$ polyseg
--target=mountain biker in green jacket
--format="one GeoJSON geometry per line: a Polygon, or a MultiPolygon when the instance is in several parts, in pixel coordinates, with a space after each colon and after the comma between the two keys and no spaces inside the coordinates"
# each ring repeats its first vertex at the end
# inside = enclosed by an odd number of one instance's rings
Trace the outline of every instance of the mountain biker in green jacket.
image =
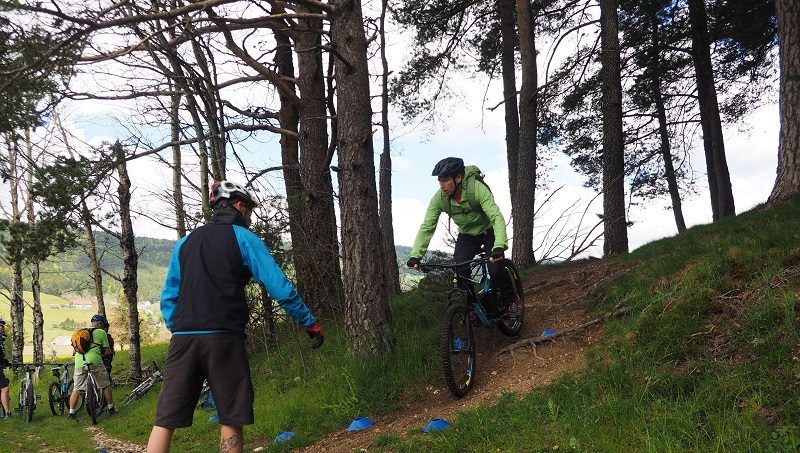
{"type": "MultiPolygon", "coordinates": [[[[407,265],[413,269],[418,269],[421,259],[425,254],[435,231],[441,214],[446,213],[458,227],[459,231],[454,249],[454,262],[463,262],[472,259],[482,248],[490,253],[489,270],[494,287],[498,289],[508,297],[513,296],[512,283],[501,263],[504,258],[504,252],[507,248],[507,237],[505,220],[488,186],[478,177],[482,172],[475,166],[465,166],[462,158],[448,157],[437,163],[432,172],[432,176],[438,177],[440,188],[431,199],[424,219],[416,237],[407,265]]],[[[469,269],[463,269],[458,273],[464,277],[469,277],[469,269]]],[[[474,288],[470,286],[466,288],[474,298],[474,288]]]]}

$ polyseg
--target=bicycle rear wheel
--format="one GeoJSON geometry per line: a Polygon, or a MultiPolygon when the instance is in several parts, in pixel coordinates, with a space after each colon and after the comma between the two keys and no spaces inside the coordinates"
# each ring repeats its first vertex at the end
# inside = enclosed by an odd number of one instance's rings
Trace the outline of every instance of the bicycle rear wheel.
{"type": "Polygon", "coordinates": [[[123,401],[123,405],[128,405],[144,396],[152,387],[154,385],[154,381],[152,378],[148,378],[133,390],[131,392],[123,401]]]}
{"type": "Polygon", "coordinates": [[[522,284],[517,269],[509,259],[503,261],[504,271],[508,274],[509,278],[512,283],[513,294],[512,299],[507,299],[505,308],[499,320],[498,325],[499,330],[507,336],[517,336],[520,332],[523,326],[525,305],[524,301],[522,284]]]}
{"type": "Polygon", "coordinates": [[[452,305],[447,308],[440,338],[440,350],[442,362],[444,379],[450,390],[456,397],[464,397],[474,385],[475,365],[475,354],[474,335],[469,311],[462,305],[452,305]]]}

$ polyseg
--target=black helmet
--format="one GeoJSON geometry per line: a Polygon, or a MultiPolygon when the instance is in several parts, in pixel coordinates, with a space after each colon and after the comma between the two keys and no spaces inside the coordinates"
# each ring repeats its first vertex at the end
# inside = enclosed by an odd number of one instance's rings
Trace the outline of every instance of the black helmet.
{"type": "Polygon", "coordinates": [[[452,157],[448,157],[443,159],[436,164],[432,172],[432,176],[454,177],[464,171],[464,161],[460,158],[452,157]]]}

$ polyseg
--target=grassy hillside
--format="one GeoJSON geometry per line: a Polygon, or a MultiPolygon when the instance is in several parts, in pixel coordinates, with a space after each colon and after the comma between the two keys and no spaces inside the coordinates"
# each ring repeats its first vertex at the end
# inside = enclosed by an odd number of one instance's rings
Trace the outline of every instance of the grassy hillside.
{"type": "MultiPolygon", "coordinates": [[[[636,263],[634,270],[611,285],[591,303],[591,309],[603,314],[622,301],[633,309],[629,317],[607,324],[603,344],[590,352],[588,369],[526,395],[508,394],[495,404],[463,412],[446,433],[405,439],[381,435],[372,447],[374,451],[795,451],[800,450],[800,401],[797,396],[800,383],[797,304],[800,297],[800,202],[766,210],[758,209],[714,224],[696,227],[677,237],[652,243],[619,260],[636,263]]],[[[369,363],[348,354],[339,319],[323,319],[328,339],[322,350],[310,351],[308,339],[291,326],[281,326],[280,344],[255,357],[252,364],[256,391],[256,424],[246,430],[248,447],[265,446],[276,452],[304,445],[330,431],[343,429],[354,416],[383,414],[425,397],[424,386],[440,381],[436,345],[442,306],[440,289],[424,282],[418,288],[392,300],[398,351],[393,357],[369,363]],[[298,433],[291,442],[272,446],[272,438],[284,429],[298,433]]],[[[89,434],[63,419],[49,416],[46,409],[37,411],[33,425],[26,426],[17,419],[2,427],[10,451],[40,451],[42,443],[55,450],[78,451],[93,444],[89,434]]],[[[155,395],[150,395],[115,418],[101,420],[102,430],[115,437],[144,444],[153,419],[155,395]]],[[[174,451],[217,451],[217,426],[198,410],[193,428],[177,431],[174,451]]],[[[145,348],[144,358],[164,361],[164,345],[145,348]]],[[[117,355],[119,369],[126,357],[117,355]]],[[[125,389],[115,391],[122,398],[125,389]]]]}

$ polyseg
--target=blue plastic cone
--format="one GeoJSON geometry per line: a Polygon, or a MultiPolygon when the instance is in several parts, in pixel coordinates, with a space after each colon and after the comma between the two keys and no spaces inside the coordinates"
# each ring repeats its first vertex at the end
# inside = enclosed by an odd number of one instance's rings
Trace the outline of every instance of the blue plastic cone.
{"type": "Polygon", "coordinates": [[[346,431],[355,431],[367,429],[373,425],[373,421],[371,419],[364,417],[356,417],[351,423],[348,427],[346,431]]]}
{"type": "Polygon", "coordinates": [[[436,432],[443,431],[449,428],[451,423],[446,420],[438,418],[433,418],[423,427],[422,431],[426,433],[436,432]]]}
{"type": "Polygon", "coordinates": [[[274,438],[273,444],[274,443],[284,442],[291,439],[295,436],[295,432],[285,431],[280,433],[274,438]]]}

